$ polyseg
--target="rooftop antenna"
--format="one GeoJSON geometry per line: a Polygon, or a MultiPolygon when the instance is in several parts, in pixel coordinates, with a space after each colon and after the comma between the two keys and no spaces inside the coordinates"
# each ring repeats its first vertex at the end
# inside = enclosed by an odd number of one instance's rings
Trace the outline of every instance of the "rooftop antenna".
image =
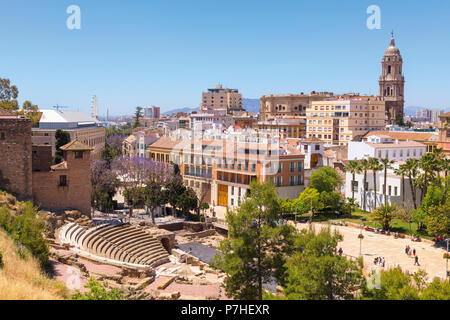
{"type": "Polygon", "coordinates": [[[58,111],[60,111],[60,109],[66,109],[70,107],[65,106],[61,106],[57,105],[52,107],[58,111]]]}
{"type": "Polygon", "coordinates": [[[98,108],[97,101],[97,97],[95,94],[92,99],[92,118],[97,119],[97,114],[98,108]]]}

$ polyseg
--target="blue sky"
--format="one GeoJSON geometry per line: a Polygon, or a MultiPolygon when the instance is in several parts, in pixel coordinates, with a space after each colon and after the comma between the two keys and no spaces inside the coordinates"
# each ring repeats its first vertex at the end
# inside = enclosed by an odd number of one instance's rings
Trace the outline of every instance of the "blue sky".
{"type": "Polygon", "coordinates": [[[394,30],[397,45],[401,51],[404,61],[406,105],[450,109],[450,1],[444,0],[412,1],[350,0],[311,1],[291,0],[266,1],[262,0],[219,1],[213,0],[132,0],[128,1],[104,0],[39,0],[0,0],[0,25],[2,44],[0,52],[0,77],[9,78],[20,90],[19,101],[31,100],[42,108],[49,108],[57,104],[90,113],[90,100],[95,93],[98,97],[100,115],[106,114],[106,107],[110,107],[110,114],[131,114],[136,106],[158,105],[163,111],[181,107],[197,107],[201,101],[201,92],[219,82],[228,87],[239,89],[245,98],[259,98],[263,94],[292,93],[319,91],[377,93],[382,56],[390,41],[390,31],[394,30]],[[81,30],[67,30],[66,25],[66,7],[76,3],[81,9],[81,30]],[[374,4],[381,8],[381,30],[370,30],[366,27],[367,7],[374,4]]]}

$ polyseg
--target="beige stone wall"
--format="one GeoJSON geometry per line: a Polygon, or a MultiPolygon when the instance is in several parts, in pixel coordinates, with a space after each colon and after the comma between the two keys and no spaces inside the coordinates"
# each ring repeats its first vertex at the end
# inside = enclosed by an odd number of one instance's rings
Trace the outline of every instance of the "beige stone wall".
{"type": "Polygon", "coordinates": [[[75,159],[75,152],[68,151],[64,156],[67,162],[68,169],[45,172],[33,172],[33,195],[35,204],[44,208],[57,210],[62,209],[74,209],[78,210],[84,214],[89,215],[91,210],[91,192],[90,169],[90,155],[88,151],[83,152],[83,159],[75,159]],[[67,186],[59,186],[60,178],[61,175],[67,175],[67,186]]]}

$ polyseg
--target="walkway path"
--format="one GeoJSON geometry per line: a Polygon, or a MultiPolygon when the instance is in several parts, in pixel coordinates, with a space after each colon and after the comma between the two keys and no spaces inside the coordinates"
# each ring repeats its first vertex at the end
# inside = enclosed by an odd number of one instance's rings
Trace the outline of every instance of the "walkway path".
{"type": "MultiPolygon", "coordinates": [[[[384,257],[386,261],[385,269],[399,265],[404,271],[408,270],[410,273],[414,273],[420,268],[426,270],[429,276],[430,281],[435,277],[445,278],[446,262],[443,256],[445,250],[435,247],[433,244],[425,242],[414,242],[409,239],[396,239],[392,236],[388,236],[368,231],[363,230],[364,239],[362,241],[361,250],[364,260],[364,265],[370,268],[375,266],[373,262],[375,257],[384,257]],[[408,257],[405,253],[405,247],[408,245],[415,250],[418,257],[420,266],[414,266],[414,257],[408,257]]],[[[352,227],[340,226],[331,226],[332,231],[337,230],[343,235],[344,239],[337,247],[342,247],[344,253],[351,256],[358,257],[360,252],[360,240],[358,236],[360,229],[352,227]]],[[[313,223],[317,231],[326,226],[325,224],[313,223]]],[[[297,224],[298,229],[308,228],[308,224],[297,224]]]]}

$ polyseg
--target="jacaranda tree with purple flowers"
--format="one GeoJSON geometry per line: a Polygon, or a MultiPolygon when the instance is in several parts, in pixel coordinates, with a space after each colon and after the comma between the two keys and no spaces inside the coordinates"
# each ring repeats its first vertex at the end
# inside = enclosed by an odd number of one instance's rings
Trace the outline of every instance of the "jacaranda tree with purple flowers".
{"type": "Polygon", "coordinates": [[[110,212],[113,208],[113,201],[112,199],[115,194],[118,187],[118,180],[114,172],[112,171],[108,162],[103,160],[93,160],[91,164],[91,182],[92,186],[91,201],[92,207],[103,212],[110,212]]]}
{"type": "Polygon", "coordinates": [[[130,216],[132,216],[133,209],[137,205],[146,203],[152,212],[152,218],[156,208],[163,204],[164,197],[155,195],[161,193],[164,185],[173,177],[173,167],[169,164],[157,162],[150,159],[137,157],[120,157],[112,163],[111,168],[117,175],[119,183],[124,195],[130,206],[130,216]]]}
{"type": "Polygon", "coordinates": [[[102,151],[102,159],[109,162],[110,163],[122,156],[122,144],[125,138],[124,136],[118,135],[109,135],[106,140],[105,147],[102,151]]]}

